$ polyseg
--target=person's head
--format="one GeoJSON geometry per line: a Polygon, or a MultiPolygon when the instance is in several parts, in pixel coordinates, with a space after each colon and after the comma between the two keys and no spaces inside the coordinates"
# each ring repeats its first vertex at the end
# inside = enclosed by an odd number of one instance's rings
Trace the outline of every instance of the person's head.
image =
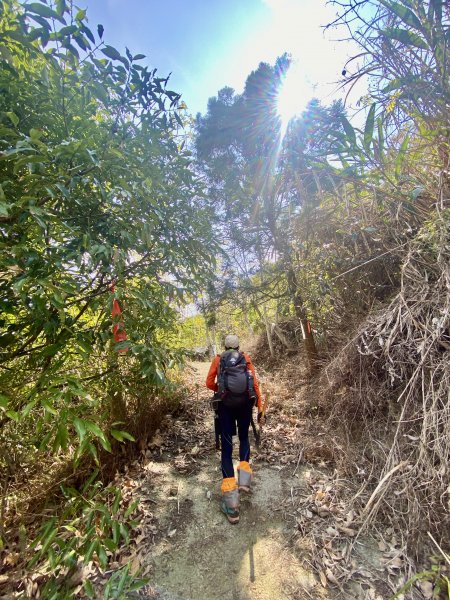
{"type": "Polygon", "coordinates": [[[225,350],[235,349],[235,350],[239,349],[239,340],[238,336],[233,334],[228,334],[225,338],[224,342],[225,350]]]}

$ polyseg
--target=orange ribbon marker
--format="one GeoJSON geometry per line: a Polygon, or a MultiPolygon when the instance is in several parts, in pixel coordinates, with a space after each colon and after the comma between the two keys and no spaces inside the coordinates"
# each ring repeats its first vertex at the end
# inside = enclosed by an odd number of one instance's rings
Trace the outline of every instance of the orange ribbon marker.
{"type": "MultiPolygon", "coordinates": [[[[117,343],[127,340],[127,335],[125,329],[123,320],[121,316],[121,311],[120,306],[118,300],[114,297],[112,307],[113,329],[113,333],[114,341],[117,343]]],[[[128,347],[118,349],[118,353],[124,353],[128,352],[128,347]]],[[[113,283],[111,287],[111,291],[114,295],[115,289],[115,283],[113,283]]]]}

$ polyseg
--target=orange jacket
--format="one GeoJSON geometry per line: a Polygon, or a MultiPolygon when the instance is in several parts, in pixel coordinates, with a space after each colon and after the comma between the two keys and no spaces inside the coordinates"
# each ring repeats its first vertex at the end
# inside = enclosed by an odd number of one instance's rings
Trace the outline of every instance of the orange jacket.
{"type": "MultiPolygon", "coordinates": [[[[220,355],[216,355],[211,364],[209,370],[206,381],[206,387],[213,391],[218,391],[218,385],[216,381],[220,359],[220,355]]],[[[249,355],[243,352],[247,364],[247,368],[252,372],[254,380],[254,387],[257,397],[257,402],[258,412],[262,411],[262,401],[261,394],[255,372],[255,370],[249,355]]]]}

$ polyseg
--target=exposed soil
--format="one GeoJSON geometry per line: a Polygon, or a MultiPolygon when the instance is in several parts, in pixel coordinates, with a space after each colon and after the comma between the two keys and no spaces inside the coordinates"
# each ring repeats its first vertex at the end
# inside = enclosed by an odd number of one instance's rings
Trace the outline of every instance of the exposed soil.
{"type": "Polygon", "coordinates": [[[193,389],[192,408],[177,418],[168,418],[150,443],[142,466],[137,474],[139,491],[150,504],[149,527],[144,524],[140,538],[142,547],[137,547],[137,564],[152,582],[141,597],[169,600],[275,600],[313,598],[383,599],[374,589],[355,580],[353,586],[330,588],[325,574],[317,576],[318,570],[306,560],[315,541],[308,535],[302,536],[296,521],[297,499],[311,494],[311,481],[323,474],[326,466],[315,473],[311,466],[302,465],[295,454],[283,462],[274,455],[273,438],[280,438],[280,434],[273,434],[268,427],[259,452],[252,448],[252,464],[254,472],[254,486],[251,494],[241,496],[241,521],[236,525],[230,525],[219,509],[221,475],[220,466],[220,453],[215,450],[212,413],[207,407],[208,391],[203,388],[208,363],[194,363],[191,375],[198,381],[193,389]]]}

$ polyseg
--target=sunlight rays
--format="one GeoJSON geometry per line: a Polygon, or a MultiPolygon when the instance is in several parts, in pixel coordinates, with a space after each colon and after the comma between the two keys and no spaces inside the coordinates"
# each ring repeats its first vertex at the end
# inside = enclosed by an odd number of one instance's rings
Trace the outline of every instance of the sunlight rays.
{"type": "Polygon", "coordinates": [[[278,94],[277,105],[277,111],[281,120],[281,139],[284,138],[289,122],[294,116],[299,116],[305,108],[307,103],[310,98],[311,93],[305,77],[300,71],[298,63],[294,61],[284,75],[282,83],[278,94]]]}

